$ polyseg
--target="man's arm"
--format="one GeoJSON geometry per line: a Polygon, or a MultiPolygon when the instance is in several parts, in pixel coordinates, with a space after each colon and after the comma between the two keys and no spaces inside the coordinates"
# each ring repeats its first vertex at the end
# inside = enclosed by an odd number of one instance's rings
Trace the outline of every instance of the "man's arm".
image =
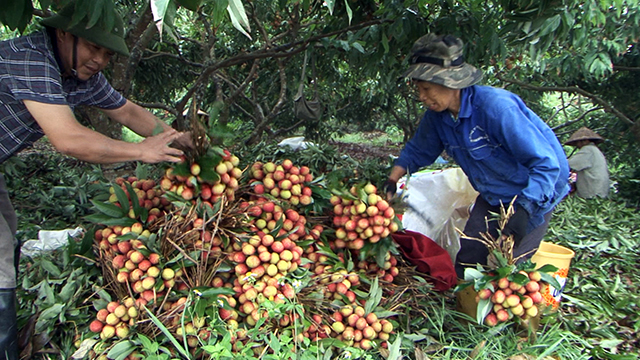
{"type": "Polygon", "coordinates": [[[397,183],[401,177],[405,175],[406,173],[406,169],[400,166],[395,165],[392,169],[388,178],[389,180],[394,182],[397,183]]]}
{"type": "Polygon", "coordinates": [[[387,180],[383,183],[383,190],[386,195],[387,200],[391,200],[395,195],[397,191],[397,183],[400,178],[405,174],[406,174],[406,170],[402,167],[397,165],[394,165],[387,180]]]}
{"type": "MultiPolygon", "coordinates": [[[[165,131],[169,131],[173,129],[170,126],[160,120],[150,112],[144,108],[128,100],[121,108],[107,110],[102,108],[102,111],[114,120],[120,123],[133,131],[139,135],[146,137],[152,136],[157,127],[160,126],[165,131]]],[[[176,145],[183,149],[191,148],[192,145],[189,133],[182,133],[182,135],[175,140],[176,145]]]]}
{"type": "MultiPolygon", "coordinates": [[[[149,137],[139,143],[130,143],[109,138],[78,123],[70,108],[66,105],[56,105],[37,102],[29,100],[24,101],[27,108],[57,151],[84,161],[94,163],[113,163],[131,161],[140,161],[148,163],[156,163],[165,161],[176,162],[180,161],[181,150],[168,146],[183,134],[169,128],[158,135],[149,137]]],[[[156,125],[147,119],[138,124],[134,121],[120,122],[127,127],[132,126],[132,130],[142,135],[151,135],[156,125]]]]}

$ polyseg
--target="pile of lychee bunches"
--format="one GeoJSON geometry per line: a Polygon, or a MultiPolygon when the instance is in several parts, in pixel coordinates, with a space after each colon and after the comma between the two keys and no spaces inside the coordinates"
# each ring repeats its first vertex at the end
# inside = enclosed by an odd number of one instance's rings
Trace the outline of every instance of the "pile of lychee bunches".
{"type": "MultiPolygon", "coordinates": [[[[379,319],[375,313],[366,313],[364,308],[361,306],[348,305],[343,307],[338,311],[331,315],[332,322],[330,326],[331,332],[338,335],[332,337],[344,342],[348,345],[367,350],[371,349],[377,345],[373,343],[377,339],[381,341],[380,346],[387,347],[387,341],[393,331],[393,326],[391,322],[386,319],[379,319]]],[[[314,324],[307,329],[307,332],[312,339],[317,338],[322,338],[322,334],[328,331],[325,324],[319,328],[314,324]]],[[[317,316],[313,317],[314,322],[322,319],[317,316]]]]}
{"type": "MultiPolygon", "coordinates": [[[[196,161],[193,161],[188,164],[189,168],[189,174],[176,174],[174,168],[170,167],[166,169],[165,174],[160,181],[160,186],[162,190],[172,192],[186,200],[195,203],[198,197],[206,205],[210,206],[217,201],[224,195],[229,202],[235,200],[235,193],[239,186],[239,181],[243,172],[239,167],[239,158],[224,148],[221,162],[215,165],[214,169],[218,176],[217,180],[210,180],[204,179],[201,175],[205,169],[196,161]]],[[[188,161],[184,159],[185,164],[188,161]]]]}
{"type": "Polygon", "coordinates": [[[283,211],[281,206],[269,201],[256,201],[252,206],[249,202],[241,204],[241,208],[246,208],[252,219],[249,224],[249,230],[246,241],[233,243],[228,258],[234,266],[234,283],[235,297],[238,303],[239,309],[248,325],[253,326],[262,316],[258,311],[259,305],[268,300],[278,303],[284,303],[286,299],[293,300],[295,296],[295,291],[291,285],[284,281],[286,276],[297,269],[300,265],[305,250],[296,243],[298,239],[308,237],[305,229],[306,219],[292,208],[283,211]],[[259,228],[256,224],[267,220],[269,225],[259,228]],[[273,227],[278,220],[282,223],[280,228],[273,227]]]}
{"type": "MultiPolygon", "coordinates": [[[[303,196],[311,196],[311,190],[307,185],[313,178],[303,166],[299,168],[287,159],[280,164],[272,163],[256,163],[251,166],[253,179],[251,181],[253,192],[250,200],[241,202],[240,208],[250,216],[248,240],[240,245],[234,244],[228,258],[235,264],[233,286],[235,296],[229,299],[232,309],[224,308],[219,310],[220,317],[236,327],[237,320],[245,321],[248,325],[252,325],[267,314],[258,310],[261,304],[267,300],[279,303],[294,299],[296,295],[296,288],[288,283],[287,275],[299,267],[304,259],[308,260],[301,266],[310,269],[324,299],[344,301],[349,306],[360,305],[352,288],[360,284],[360,275],[354,271],[349,273],[342,269],[335,270],[328,263],[328,256],[317,251],[316,243],[324,229],[322,225],[308,226],[305,216],[296,210],[296,207],[312,203],[303,196]],[[275,187],[270,181],[272,174],[281,179],[275,187]],[[294,195],[288,196],[289,184],[285,181],[293,179],[292,187],[294,195]],[[301,202],[296,199],[296,184],[301,188],[301,202]],[[308,244],[304,249],[296,243],[303,240],[308,244]],[[305,175],[304,182],[296,176],[300,171],[305,175]],[[265,193],[265,180],[271,191],[265,193]],[[285,172],[284,176],[278,172],[285,172]],[[284,190],[284,199],[281,195],[284,190]]],[[[380,268],[372,261],[360,260],[357,267],[367,273],[383,277],[383,281],[393,281],[393,276],[398,274],[397,260],[387,251],[385,264],[380,268]]],[[[335,319],[324,319],[324,331],[310,338],[336,337],[341,336],[326,325],[334,323],[335,319]]],[[[350,340],[354,346],[361,346],[362,337],[358,335],[361,330],[356,329],[356,341],[350,340]]],[[[292,321],[287,314],[277,320],[281,326],[292,321]]],[[[338,248],[335,244],[335,239],[329,239],[332,250],[350,250],[338,248]]],[[[363,347],[376,337],[372,338],[368,330],[369,338],[365,339],[363,347]]],[[[219,284],[225,283],[223,279],[217,277],[213,280],[219,284]]],[[[344,253],[338,252],[338,256],[344,263],[344,253]]],[[[310,325],[309,329],[320,326],[319,322],[310,325]]],[[[386,328],[392,327],[390,322],[386,328]]]]}
{"type": "Polygon", "coordinates": [[[313,200],[311,187],[304,185],[313,181],[313,177],[308,166],[295,166],[291,160],[285,159],[279,164],[272,162],[256,162],[251,166],[250,171],[252,178],[250,182],[256,195],[268,194],[277,199],[282,199],[287,201],[294,206],[300,205],[305,206],[311,204],[313,200]]]}
{"type": "MultiPolygon", "coordinates": [[[[131,194],[129,195],[128,184],[135,193],[138,203],[142,207],[148,210],[148,216],[146,221],[149,223],[158,218],[161,218],[164,214],[172,209],[172,204],[164,195],[165,191],[157,186],[156,180],[148,179],[139,179],[133,176],[125,178],[121,177],[116,178],[115,182],[124,192],[128,198],[131,205],[131,194]]],[[[110,186],[109,193],[110,191],[109,202],[120,206],[118,199],[114,188],[110,186]]],[[[135,220],[139,214],[135,214],[134,208],[130,206],[128,217],[135,220]]]]}
{"type": "Polygon", "coordinates": [[[112,338],[116,336],[121,339],[126,338],[129,334],[129,327],[135,325],[138,317],[138,309],[133,298],[128,297],[120,301],[115,301],[109,302],[106,308],[101,309],[97,312],[96,319],[91,322],[89,326],[90,331],[100,334],[100,338],[104,340],[112,338]]]}
{"type": "MultiPolygon", "coordinates": [[[[150,251],[143,242],[152,235],[140,222],[136,222],[130,227],[116,225],[96,230],[94,237],[98,242],[99,256],[115,273],[115,281],[130,289],[136,297],[135,299],[128,297],[124,303],[128,310],[127,314],[129,318],[123,317],[121,311],[114,312],[122,322],[105,321],[102,316],[105,309],[99,309],[97,316],[97,320],[92,323],[91,331],[100,332],[101,339],[108,339],[114,336],[121,338],[128,336],[128,330],[127,321],[131,325],[135,324],[134,320],[138,316],[132,316],[131,306],[138,308],[151,302],[155,302],[166,295],[165,289],[169,289],[175,286],[175,282],[181,275],[181,270],[175,271],[170,268],[161,268],[160,262],[161,258],[160,254],[150,251]],[[106,326],[101,327],[99,323],[106,326]]],[[[113,301],[107,305],[106,309],[112,314],[113,301]]]]}
{"type": "Polygon", "coordinates": [[[483,300],[488,300],[494,305],[484,320],[485,324],[489,326],[493,326],[517,317],[524,320],[538,316],[539,310],[537,304],[543,303],[543,297],[540,291],[541,274],[537,271],[528,272],[522,271],[519,273],[525,276],[528,281],[523,282],[509,281],[507,276],[491,282],[494,291],[487,288],[479,290],[476,296],[476,302],[483,300]]]}
{"type": "Polygon", "coordinates": [[[378,195],[376,187],[369,183],[363,189],[366,195],[366,199],[357,198],[357,191],[356,187],[351,187],[350,192],[356,199],[349,199],[335,195],[331,197],[330,201],[333,206],[333,224],[336,228],[336,239],[335,243],[338,248],[360,249],[365,245],[365,240],[371,243],[375,243],[391,234],[399,229],[399,225],[395,220],[395,212],[388,202],[378,195]]]}
{"type": "MultiPolygon", "coordinates": [[[[318,241],[324,228],[320,223],[311,228],[296,207],[312,203],[311,190],[305,183],[312,181],[313,177],[306,167],[296,167],[287,159],[280,164],[270,163],[263,164],[257,163],[251,166],[253,193],[249,201],[243,200],[239,207],[249,215],[249,230],[240,241],[233,241],[224,249],[221,239],[205,226],[203,219],[194,219],[193,227],[202,228],[202,236],[194,241],[193,248],[226,257],[233,267],[232,273],[218,272],[211,282],[211,287],[229,287],[235,291],[234,296],[225,297],[227,305],[219,308],[219,314],[229,327],[238,329],[237,341],[243,341],[241,321],[251,326],[267,315],[266,311],[259,311],[260,305],[267,300],[278,303],[295,298],[297,290],[287,275],[302,266],[311,270],[316,281],[323,285],[322,292],[325,298],[342,301],[355,309],[365,303],[363,299],[358,300],[352,288],[360,284],[359,273],[334,270],[327,262],[327,256],[318,252],[313,241],[318,241]],[[269,200],[260,192],[265,180],[274,177],[283,178],[269,192],[269,200]],[[302,240],[308,245],[303,248],[295,243],[302,240]],[[286,170],[284,177],[277,172],[286,170]],[[282,180],[292,181],[290,190],[288,183],[282,180]],[[302,257],[308,260],[302,265],[302,257]],[[293,192],[290,197],[285,191],[293,192]]],[[[161,269],[159,255],[147,250],[142,241],[152,235],[136,223],[132,228],[111,226],[96,232],[96,239],[117,273],[116,280],[124,285],[130,286],[137,298],[133,303],[138,306],[159,302],[166,289],[187,290],[187,285],[178,279],[187,269],[161,269]]],[[[367,348],[375,338],[385,347],[385,339],[394,327],[386,320],[379,321],[386,331],[378,330],[379,323],[368,324],[375,332],[345,325],[346,337],[328,325],[336,322],[337,315],[306,327],[305,333],[312,338],[341,337],[358,347],[367,348]],[[313,334],[314,327],[325,330],[313,334]],[[353,340],[349,340],[351,331],[353,327],[353,340]]],[[[357,268],[368,274],[381,276],[383,281],[391,282],[398,271],[396,259],[387,252],[384,266],[379,267],[374,261],[358,261],[357,268]]],[[[202,201],[208,195],[194,173],[192,165],[192,175],[185,179],[174,177],[168,190],[177,192],[182,184],[181,196],[186,200],[183,191],[196,181],[200,185],[202,201]]],[[[185,326],[190,344],[198,345],[196,334],[202,338],[206,329],[203,319],[194,319],[185,326]]],[[[281,326],[287,326],[295,320],[294,314],[284,314],[273,320],[281,326]]],[[[357,253],[357,249],[344,248],[337,239],[329,239],[332,250],[351,251],[357,253]]],[[[187,299],[183,297],[175,301],[163,300],[165,311],[180,305],[187,299]]],[[[377,234],[387,236],[395,230],[392,220],[380,223],[386,229],[377,234]]],[[[368,184],[370,203],[385,205],[368,184]]],[[[223,161],[229,175],[236,158],[230,155],[223,161]]],[[[237,186],[231,181],[231,187],[218,193],[226,195],[237,186]]],[[[393,216],[388,204],[381,213],[393,216]]],[[[102,338],[113,336],[108,326],[102,338]]],[[[356,211],[352,216],[369,217],[356,211]]],[[[173,331],[183,331],[181,326],[175,326],[173,331]]],[[[169,176],[163,178],[166,187],[169,176]]],[[[349,207],[352,200],[344,200],[349,207]]],[[[370,241],[370,236],[361,239],[370,241]]],[[[211,197],[210,202],[219,199],[211,197]]],[[[337,253],[342,258],[344,253],[337,253]]]]}
{"type": "MultiPolygon", "coordinates": [[[[346,198],[333,195],[330,200],[333,205],[333,224],[337,237],[329,240],[332,251],[347,249],[354,251],[356,257],[366,242],[375,243],[400,229],[393,208],[378,194],[375,185],[368,183],[360,188],[353,186],[349,189],[352,198],[346,198]],[[364,196],[358,192],[364,192],[364,196]]],[[[253,203],[245,203],[240,207],[247,210],[248,214],[254,216],[252,223],[257,229],[258,235],[263,231],[271,231],[277,226],[282,211],[277,204],[263,197],[267,194],[293,206],[304,206],[312,203],[312,189],[307,185],[314,180],[307,166],[296,166],[291,160],[285,159],[280,163],[268,162],[264,163],[256,162],[250,167],[253,178],[250,182],[254,191],[253,203]],[[292,195],[288,193],[289,188],[292,195]]],[[[323,229],[322,225],[316,225],[305,235],[306,218],[291,208],[284,211],[282,229],[291,232],[288,236],[293,242],[299,239],[310,240],[318,240],[323,229]]],[[[398,275],[397,260],[388,251],[385,255],[385,263],[379,267],[375,261],[360,260],[356,266],[369,275],[377,275],[385,281],[392,282],[394,277],[398,275]]],[[[327,256],[319,255],[320,260],[316,262],[314,250],[318,248],[314,245],[307,247],[305,255],[315,267],[313,271],[317,274],[323,274],[327,256]]],[[[342,288],[335,283],[328,286],[329,293],[335,293],[336,298],[346,294],[349,299],[356,295],[333,290],[334,287],[342,288]]],[[[344,254],[338,253],[339,258],[344,254]]],[[[330,265],[326,272],[329,273],[330,265]]]]}

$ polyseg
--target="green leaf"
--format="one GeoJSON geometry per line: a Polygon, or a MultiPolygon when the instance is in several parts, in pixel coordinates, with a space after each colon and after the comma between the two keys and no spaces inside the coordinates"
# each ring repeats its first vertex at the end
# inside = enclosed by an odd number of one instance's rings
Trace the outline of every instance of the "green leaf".
{"type": "Polygon", "coordinates": [[[61,290],[59,294],[59,296],[62,301],[69,302],[77,289],[75,279],[68,279],[68,280],[61,290]]]}
{"type": "Polygon", "coordinates": [[[123,340],[115,344],[110,350],[107,354],[108,359],[120,360],[124,360],[135,348],[135,344],[131,341],[127,340],[123,340]]]}
{"type": "Polygon", "coordinates": [[[91,28],[95,26],[100,19],[102,15],[102,9],[104,1],[105,0],[93,0],[94,4],[90,11],[89,16],[90,14],[89,19],[87,23],[87,28],[91,28]]]}
{"type": "Polygon", "coordinates": [[[382,297],[382,290],[379,285],[378,277],[375,277],[370,289],[368,298],[365,304],[365,313],[371,313],[379,304],[382,297]]]}
{"type": "Polygon", "coordinates": [[[481,299],[478,304],[476,312],[476,320],[478,324],[482,324],[487,315],[492,311],[493,305],[490,299],[481,299]]]}
{"type": "Polygon", "coordinates": [[[64,304],[56,303],[50,307],[46,308],[40,314],[37,321],[38,326],[41,330],[45,323],[51,320],[59,317],[65,306],[64,304]]]}
{"type": "Polygon", "coordinates": [[[239,31],[250,39],[252,39],[249,33],[247,33],[251,31],[248,19],[243,5],[241,0],[229,0],[229,4],[227,10],[231,19],[233,26],[239,31]]]}
{"type": "Polygon", "coordinates": [[[278,338],[275,334],[271,333],[267,342],[267,343],[269,346],[276,354],[280,352],[281,348],[281,344],[278,338]]]}
{"type": "Polygon", "coordinates": [[[0,1],[0,22],[8,27],[12,30],[18,29],[21,33],[24,31],[32,16],[33,10],[33,6],[31,0],[12,0],[8,1],[0,1]]]}
{"type": "Polygon", "coordinates": [[[601,341],[599,345],[603,348],[612,350],[611,349],[616,347],[622,343],[624,342],[624,340],[616,339],[607,339],[602,341],[601,341]]]}
{"type": "Polygon", "coordinates": [[[41,258],[40,264],[39,265],[54,278],[59,278],[61,274],[61,270],[52,262],[47,259],[41,258]]]}
{"type": "Polygon", "coordinates": [[[191,175],[189,166],[188,162],[184,161],[179,163],[173,164],[173,169],[172,171],[174,175],[184,176],[188,176],[191,175]]]}
{"type": "Polygon", "coordinates": [[[142,223],[146,223],[147,220],[149,215],[149,211],[147,208],[143,207],[140,208],[140,213],[138,214],[138,218],[140,219],[142,223]]]}
{"type": "Polygon", "coordinates": [[[500,267],[504,267],[508,265],[508,261],[502,253],[497,251],[494,251],[494,254],[498,263],[499,268],[500,267]]]}
{"type": "Polygon", "coordinates": [[[546,19],[546,20],[542,25],[539,34],[539,36],[544,36],[548,34],[554,33],[557,29],[561,22],[561,17],[559,14],[546,19]]]}
{"type": "Polygon", "coordinates": [[[537,269],[538,272],[543,273],[554,273],[559,270],[558,269],[556,266],[549,264],[547,264],[537,269]]]}
{"type": "Polygon", "coordinates": [[[137,234],[133,232],[128,232],[127,234],[123,234],[117,237],[118,240],[122,241],[126,241],[134,239],[138,239],[138,234],[137,234]]]}
{"type": "Polygon", "coordinates": [[[52,288],[51,287],[48,283],[43,280],[43,281],[40,282],[40,286],[38,290],[38,297],[44,299],[44,303],[47,305],[52,306],[55,302],[55,295],[52,288]]]}
{"type": "Polygon", "coordinates": [[[328,8],[330,15],[333,15],[333,11],[335,6],[335,0],[326,0],[325,3],[326,3],[326,7],[328,8]]]}
{"type": "Polygon", "coordinates": [[[523,274],[519,273],[516,273],[509,276],[509,280],[514,282],[520,285],[524,285],[529,282],[529,277],[523,274]]]}
{"type": "Polygon", "coordinates": [[[381,43],[383,47],[385,55],[389,53],[389,41],[385,31],[382,31],[381,36],[381,43]]]}
{"type": "Polygon", "coordinates": [[[197,162],[201,167],[201,172],[199,176],[206,182],[210,183],[214,183],[220,181],[220,175],[216,172],[215,167],[219,164],[222,159],[220,155],[212,153],[208,153],[207,155],[197,160],[197,162]]]}
{"type": "Polygon", "coordinates": [[[95,240],[94,233],[95,235],[95,227],[85,233],[85,234],[80,245],[80,247],[78,251],[77,250],[77,254],[91,257],[93,256],[92,247],[95,240]]]}
{"type": "MultiPolygon", "coordinates": [[[[170,0],[151,0],[150,5],[153,16],[154,21],[160,35],[160,41],[162,41],[163,27],[164,21],[167,11],[170,0]]],[[[162,133],[164,130],[161,124],[157,123],[151,135],[156,135],[162,133]]]]}
{"type": "Polygon", "coordinates": [[[84,217],[85,220],[93,223],[98,224],[109,226],[113,226],[117,225],[124,226],[132,226],[137,220],[126,217],[114,218],[106,215],[100,214],[93,214],[84,217]]]}
{"type": "Polygon", "coordinates": [[[360,43],[356,42],[355,42],[350,45],[361,53],[364,54],[365,54],[365,50],[360,43]]]}
{"type": "Polygon", "coordinates": [[[351,8],[348,2],[348,0],[345,0],[345,6],[348,17],[349,24],[351,24],[352,19],[353,17],[353,13],[351,8]]]}
{"type": "Polygon", "coordinates": [[[474,282],[466,281],[465,282],[459,283],[456,286],[453,291],[456,292],[462,291],[464,289],[474,284],[472,283],[474,282]]]}
{"type": "Polygon", "coordinates": [[[485,276],[483,273],[475,269],[471,268],[466,268],[464,272],[464,280],[467,281],[471,281],[477,279],[479,279],[485,276]]]}
{"type": "Polygon", "coordinates": [[[114,190],[114,192],[121,207],[124,215],[128,214],[130,208],[130,204],[129,199],[127,195],[123,189],[118,185],[116,183],[112,183],[112,186],[114,190]]]}
{"type": "Polygon", "coordinates": [[[142,207],[141,206],[137,195],[131,184],[129,182],[125,182],[125,185],[129,194],[129,198],[130,198],[133,210],[136,217],[140,215],[142,207]]]}
{"type": "Polygon", "coordinates": [[[91,200],[91,202],[97,210],[103,214],[112,218],[117,218],[125,216],[126,214],[123,209],[111,203],[91,200]]]}
{"type": "Polygon", "coordinates": [[[184,358],[188,360],[191,358],[188,352],[182,346],[173,335],[153,313],[145,306],[142,306],[151,320],[171,342],[173,345],[184,358]]]}
{"type": "Polygon", "coordinates": [[[158,348],[158,344],[156,342],[152,342],[149,338],[142,334],[138,334],[138,338],[144,349],[150,353],[154,353],[157,352],[158,348]]]}
{"type": "Polygon", "coordinates": [[[389,349],[389,355],[385,358],[390,359],[400,359],[404,358],[400,349],[401,347],[402,342],[403,338],[403,334],[399,334],[397,335],[395,340],[391,345],[389,349]]]}
{"type": "Polygon", "coordinates": [[[561,292],[564,286],[559,283],[556,277],[551,275],[547,273],[541,273],[541,280],[545,282],[555,289],[561,292]]]}

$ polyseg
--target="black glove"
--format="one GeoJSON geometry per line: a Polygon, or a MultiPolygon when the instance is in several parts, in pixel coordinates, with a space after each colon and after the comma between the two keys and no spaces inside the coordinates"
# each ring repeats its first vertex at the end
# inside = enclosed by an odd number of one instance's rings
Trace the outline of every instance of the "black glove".
{"type": "Polygon", "coordinates": [[[384,192],[387,196],[388,199],[392,197],[396,194],[397,190],[397,183],[389,179],[384,182],[382,187],[384,192]]]}
{"type": "Polygon", "coordinates": [[[518,247],[523,238],[526,234],[526,231],[530,216],[526,210],[520,206],[516,206],[515,213],[512,215],[502,231],[502,235],[508,236],[513,235],[514,242],[516,247],[518,247]]]}

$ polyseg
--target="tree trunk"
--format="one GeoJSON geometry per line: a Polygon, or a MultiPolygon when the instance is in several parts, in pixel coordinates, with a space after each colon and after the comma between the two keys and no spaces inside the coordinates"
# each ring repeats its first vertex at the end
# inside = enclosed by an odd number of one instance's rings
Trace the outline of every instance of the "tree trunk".
{"type": "Polygon", "coordinates": [[[81,124],[90,124],[94,130],[104,135],[114,139],[121,140],[122,138],[122,126],[118,123],[110,119],[101,112],[98,108],[86,106],[80,106],[76,108],[75,114],[81,124]]]}
{"type": "MultiPolygon", "coordinates": [[[[144,5],[145,9],[133,28],[128,32],[126,40],[130,52],[130,56],[115,55],[111,63],[111,76],[109,81],[112,86],[125,97],[129,95],[132,85],[133,76],[146,47],[152,39],[155,33],[155,29],[152,21],[153,17],[149,5],[144,5]]],[[[78,110],[83,120],[88,121],[93,127],[97,131],[109,137],[120,140],[122,139],[122,125],[110,119],[96,108],[90,108],[86,107],[78,110]]]]}

